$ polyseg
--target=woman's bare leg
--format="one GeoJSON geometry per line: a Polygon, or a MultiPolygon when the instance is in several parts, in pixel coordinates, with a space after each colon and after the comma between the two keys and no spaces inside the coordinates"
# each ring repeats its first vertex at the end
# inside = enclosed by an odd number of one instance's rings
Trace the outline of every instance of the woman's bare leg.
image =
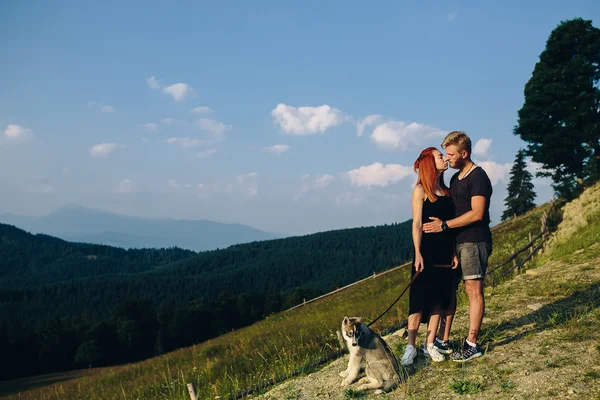
{"type": "Polygon", "coordinates": [[[415,346],[416,337],[421,320],[422,316],[422,312],[417,312],[412,314],[408,318],[408,344],[414,346],[415,346]]]}
{"type": "Polygon", "coordinates": [[[434,342],[436,334],[440,321],[440,308],[437,304],[431,311],[429,321],[427,327],[427,337],[426,341],[427,345],[431,344],[434,342]]]}
{"type": "Polygon", "coordinates": [[[442,314],[439,331],[438,333],[438,337],[445,341],[449,339],[453,320],[455,314],[456,308],[456,292],[453,292],[451,302],[448,308],[442,312],[442,314]]]}

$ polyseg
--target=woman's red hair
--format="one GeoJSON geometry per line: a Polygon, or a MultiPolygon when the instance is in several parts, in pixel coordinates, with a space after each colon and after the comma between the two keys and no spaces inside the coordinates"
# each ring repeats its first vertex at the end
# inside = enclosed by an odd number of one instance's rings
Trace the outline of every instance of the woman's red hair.
{"type": "MultiPolygon", "coordinates": [[[[428,147],[422,151],[417,159],[414,163],[414,169],[418,174],[418,179],[417,184],[421,184],[427,197],[431,202],[435,202],[437,199],[435,192],[437,175],[437,171],[433,151],[438,149],[434,147],[428,147]]],[[[443,180],[443,172],[439,175],[439,179],[437,183],[438,187],[449,197],[449,191],[443,180]]]]}

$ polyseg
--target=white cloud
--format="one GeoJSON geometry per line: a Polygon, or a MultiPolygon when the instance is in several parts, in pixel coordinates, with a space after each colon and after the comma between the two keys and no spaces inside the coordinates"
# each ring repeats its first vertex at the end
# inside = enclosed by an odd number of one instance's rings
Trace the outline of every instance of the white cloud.
{"type": "Polygon", "coordinates": [[[45,193],[43,194],[51,193],[55,193],[55,190],[53,186],[49,184],[30,184],[32,185],[28,185],[28,192],[33,193],[45,193]]]}
{"type": "Polygon", "coordinates": [[[27,191],[30,193],[46,194],[55,193],[55,189],[52,184],[50,180],[46,177],[40,176],[34,176],[27,184],[27,191]]]}
{"type": "Polygon", "coordinates": [[[349,171],[348,175],[353,185],[362,186],[387,186],[391,183],[399,181],[413,173],[412,168],[403,166],[396,164],[388,164],[384,166],[380,162],[376,162],[368,166],[361,166],[360,168],[349,171]]]}
{"type": "Polygon", "coordinates": [[[415,122],[408,123],[401,121],[388,121],[377,126],[371,135],[371,139],[380,149],[387,150],[400,150],[405,151],[412,147],[417,146],[425,140],[444,136],[445,132],[433,126],[423,124],[415,122]]]}
{"type": "Polygon", "coordinates": [[[166,138],[165,143],[170,144],[177,144],[185,148],[195,147],[203,145],[209,143],[205,140],[197,139],[196,138],[182,137],[171,137],[167,139],[166,138]]]}
{"type": "Polygon", "coordinates": [[[318,176],[315,180],[313,187],[315,188],[321,189],[327,187],[333,180],[334,179],[332,175],[325,174],[325,175],[318,176]]]}
{"type": "Polygon", "coordinates": [[[131,193],[135,192],[135,186],[133,182],[131,180],[127,179],[123,179],[117,186],[115,189],[116,194],[117,193],[131,193]]]}
{"type": "Polygon", "coordinates": [[[176,180],[172,179],[169,179],[168,182],[169,187],[175,189],[179,188],[179,185],[176,180]]]}
{"type": "Polygon", "coordinates": [[[97,110],[104,113],[112,113],[116,112],[116,108],[110,105],[104,104],[97,102],[93,101],[88,103],[89,107],[97,110]]]}
{"type": "Polygon", "coordinates": [[[111,152],[115,150],[118,146],[116,143],[100,143],[102,144],[97,144],[91,147],[90,147],[89,151],[92,157],[97,158],[107,157],[111,152]]]}
{"type": "Polygon", "coordinates": [[[303,195],[310,191],[310,186],[307,184],[303,184],[300,188],[300,189],[296,191],[296,193],[293,198],[294,201],[298,201],[299,199],[303,197],[303,195]]]}
{"type": "Polygon", "coordinates": [[[258,188],[255,186],[250,186],[245,190],[247,190],[247,194],[252,197],[256,196],[258,192],[258,188]]]}
{"type": "Polygon", "coordinates": [[[18,142],[22,142],[31,139],[33,135],[31,130],[15,124],[8,124],[7,128],[4,131],[4,135],[8,140],[18,142]]]}
{"type": "Polygon", "coordinates": [[[258,192],[257,184],[256,180],[257,176],[257,172],[251,172],[249,173],[237,175],[236,179],[239,186],[242,191],[246,194],[252,197],[256,196],[258,192]]]}
{"type": "Polygon", "coordinates": [[[188,95],[191,93],[191,88],[188,84],[182,83],[177,83],[164,88],[162,91],[172,96],[176,101],[180,101],[184,99],[188,95]]]}
{"type": "Polygon", "coordinates": [[[237,175],[236,179],[238,183],[239,184],[243,184],[248,182],[253,181],[257,178],[257,172],[249,172],[251,173],[237,175]]]}
{"type": "Polygon", "coordinates": [[[473,149],[473,153],[474,155],[487,158],[489,156],[488,153],[492,143],[492,139],[482,138],[477,141],[473,149]]]}
{"type": "Polygon", "coordinates": [[[206,106],[199,106],[192,109],[191,112],[195,114],[207,114],[214,113],[214,110],[206,106]]]}
{"type": "Polygon", "coordinates": [[[153,89],[160,89],[161,85],[157,79],[153,76],[150,77],[146,79],[146,81],[147,85],[153,89]]]}
{"type": "Polygon", "coordinates": [[[381,115],[377,114],[371,114],[373,115],[369,115],[356,123],[357,129],[357,134],[359,137],[363,136],[364,130],[367,126],[371,126],[377,122],[381,119],[381,115]]]}
{"type": "Polygon", "coordinates": [[[216,153],[217,150],[215,149],[210,149],[205,151],[199,152],[196,155],[196,157],[200,159],[204,159],[209,157],[216,153]]]}
{"type": "Polygon", "coordinates": [[[298,107],[298,108],[279,103],[271,112],[274,122],[285,134],[302,136],[323,133],[330,128],[339,125],[348,119],[341,111],[328,105],[324,105],[317,107],[298,107]]]}
{"type": "Polygon", "coordinates": [[[147,123],[143,125],[144,129],[145,129],[152,132],[156,132],[158,129],[158,125],[155,123],[147,123]]]}
{"type": "Polygon", "coordinates": [[[352,205],[356,205],[360,204],[364,200],[364,196],[361,194],[360,194],[348,192],[341,194],[336,197],[336,204],[339,205],[348,204],[352,205]]]}
{"type": "Polygon", "coordinates": [[[509,179],[509,175],[512,164],[508,163],[504,164],[500,164],[492,161],[480,161],[474,160],[475,164],[483,168],[487,174],[493,186],[497,184],[500,180],[508,184],[509,179]]]}
{"type": "Polygon", "coordinates": [[[265,151],[278,155],[278,156],[287,151],[292,147],[290,145],[280,144],[276,144],[276,145],[265,147],[264,150],[265,151]]]}
{"type": "Polygon", "coordinates": [[[233,191],[233,186],[231,183],[225,184],[216,183],[212,185],[212,190],[215,192],[232,193],[233,191]]]}
{"type": "Polygon", "coordinates": [[[458,15],[458,13],[456,12],[450,12],[448,15],[448,21],[453,22],[451,21],[455,21],[458,15]]]}
{"type": "Polygon", "coordinates": [[[187,183],[184,187],[187,189],[193,188],[192,187],[193,185],[188,183],[188,185],[187,183]]]}
{"type": "Polygon", "coordinates": [[[177,121],[173,118],[163,118],[159,121],[163,124],[172,124],[176,122],[177,121]]]}
{"type": "Polygon", "coordinates": [[[205,185],[203,184],[197,184],[197,189],[199,190],[203,190],[205,187],[205,185]]]}
{"type": "Polygon", "coordinates": [[[210,132],[217,136],[221,136],[225,132],[231,129],[231,125],[226,125],[222,123],[212,119],[206,118],[202,118],[196,121],[196,126],[202,130],[210,132]]]}
{"type": "Polygon", "coordinates": [[[332,175],[327,174],[319,175],[312,179],[310,174],[306,174],[301,177],[303,182],[298,189],[294,189],[294,193],[293,200],[297,201],[302,198],[306,195],[309,195],[308,201],[318,201],[317,195],[310,195],[311,189],[317,190],[326,188],[333,182],[334,178],[332,175]]]}
{"type": "Polygon", "coordinates": [[[100,110],[105,113],[114,113],[116,110],[113,106],[107,105],[101,105],[100,110]]]}

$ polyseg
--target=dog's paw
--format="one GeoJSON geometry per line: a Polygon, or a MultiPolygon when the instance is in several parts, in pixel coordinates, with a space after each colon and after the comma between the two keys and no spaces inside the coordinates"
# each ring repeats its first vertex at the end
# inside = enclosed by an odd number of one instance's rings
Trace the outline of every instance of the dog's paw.
{"type": "Polygon", "coordinates": [[[348,372],[347,371],[343,371],[339,373],[340,376],[344,378],[348,376],[348,372]]]}
{"type": "Polygon", "coordinates": [[[384,393],[385,392],[381,389],[378,389],[374,391],[375,396],[376,395],[384,393]]]}
{"type": "Polygon", "coordinates": [[[362,378],[357,382],[358,385],[367,384],[370,382],[370,379],[366,376],[362,378]]]}
{"type": "Polygon", "coordinates": [[[344,379],[341,383],[341,387],[349,386],[351,383],[352,382],[347,379],[344,379]]]}

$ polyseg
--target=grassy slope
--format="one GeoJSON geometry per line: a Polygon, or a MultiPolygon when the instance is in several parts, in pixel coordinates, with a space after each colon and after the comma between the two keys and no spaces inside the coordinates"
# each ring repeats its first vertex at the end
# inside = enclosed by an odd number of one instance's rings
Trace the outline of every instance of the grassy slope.
{"type": "MultiPolygon", "coordinates": [[[[373,279],[330,297],[295,310],[274,315],[267,319],[251,326],[222,336],[199,345],[131,365],[93,370],[81,377],[61,381],[61,376],[52,377],[56,383],[29,390],[29,380],[0,384],[0,392],[13,391],[4,398],[17,398],[16,391],[25,389],[18,398],[31,399],[73,399],[78,398],[111,399],[115,398],[132,399],[189,399],[185,383],[194,381],[201,398],[212,398],[241,390],[279,373],[287,373],[338,348],[335,331],[344,315],[360,315],[369,320],[374,318],[392,302],[408,281],[409,268],[404,268],[373,279]]],[[[493,230],[495,246],[490,265],[498,263],[513,251],[527,243],[527,233],[539,234],[541,213],[549,206],[545,205],[524,216],[504,223],[493,230]]],[[[374,328],[379,331],[406,318],[406,295],[374,328]]]]}
{"type": "MultiPolygon", "coordinates": [[[[543,254],[527,265],[527,271],[494,288],[486,288],[486,311],[481,340],[487,350],[483,357],[466,364],[457,364],[450,361],[430,364],[429,360],[420,356],[415,366],[404,370],[408,377],[401,386],[385,397],[391,399],[447,399],[468,397],[482,399],[542,399],[557,398],[600,399],[600,267],[600,183],[589,190],[581,198],[565,206],[564,220],[543,254]]],[[[323,395],[330,399],[365,398],[381,398],[370,393],[346,392],[339,388],[340,378],[337,373],[345,368],[347,357],[332,363],[317,373],[286,382],[263,395],[264,399],[318,398],[323,395]]],[[[454,338],[464,337],[467,333],[468,305],[463,302],[459,307],[453,333],[454,338]]],[[[391,335],[385,338],[400,358],[406,340],[399,335],[391,335]]]]}

